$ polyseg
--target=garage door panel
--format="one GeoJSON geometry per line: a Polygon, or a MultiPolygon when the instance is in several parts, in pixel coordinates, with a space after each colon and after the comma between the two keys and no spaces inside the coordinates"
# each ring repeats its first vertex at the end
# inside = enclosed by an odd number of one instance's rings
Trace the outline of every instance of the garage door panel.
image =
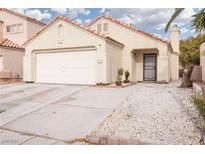
{"type": "Polygon", "coordinates": [[[37,54],[36,57],[36,82],[47,83],[58,83],[77,84],[95,84],[96,82],[96,70],[95,66],[96,58],[96,52],[94,51],[79,51],[77,52],[69,52],[49,53],[45,53],[37,54]]]}

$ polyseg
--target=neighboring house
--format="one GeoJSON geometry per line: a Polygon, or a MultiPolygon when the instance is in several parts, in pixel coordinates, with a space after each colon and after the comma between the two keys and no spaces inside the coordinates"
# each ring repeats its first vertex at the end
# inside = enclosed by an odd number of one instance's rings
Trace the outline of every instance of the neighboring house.
{"type": "Polygon", "coordinates": [[[76,22],[64,17],[58,17],[36,35],[25,43],[24,72],[24,81],[30,82],[51,83],[85,84],[110,83],[116,82],[117,76],[117,69],[121,67],[130,71],[130,77],[131,81],[163,81],[178,80],[179,76],[179,30],[177,27],[173,27],[171,31],[171,43],[151,34],[124,23],[111,17],[105,16],[101,16],[85,27],[76,22]]]}
{"type": "Polygon", "coordinates": [[[202,68],[202,81],[205,81],[205,42],[201,44],[200,49],[200,64],[202,68]]]}
{"type": "Polygon", "coordinates": [[[30,38],[46,25],[45,24],[35,19],[31,18],[19,13],[4,8],[0,8],[0,78],[22,78],[23,76],[23,63],[24,49],[22,46],[23,43],[30,38]]]}

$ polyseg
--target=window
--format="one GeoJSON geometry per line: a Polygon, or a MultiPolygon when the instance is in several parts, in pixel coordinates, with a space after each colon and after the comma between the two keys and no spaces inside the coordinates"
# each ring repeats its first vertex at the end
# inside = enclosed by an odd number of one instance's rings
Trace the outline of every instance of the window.
{"type": "Polygon", "coordinates": [[[6,32],[8,33],[12,33],[23,32],[23,25],[21,24],[14,24],[12,25],[7,25],[6,28],[6,32]]]}
{"type": "Polygon", "coordinates": [[[7,29],[7,33],[10,33],[11,31],[11,26],[7,26],[6,29],[7,29]]]}
{"type": "Polygon", "coordinates": [[[97,32],[101,32],[102,30],[102,24],[97,24],[97,32]]]}
{"type": "Polygon", "coordinates": [[[62,35],[63,31],[62,33],[63,29],[63,26],[60,24],[58,27],[58,40],[62,40],[62,35]]]}
{"type": "Polygon", "coordinates": [[[108,30],[108,23],[101,23],[103,24],[100,23],[98,24],[97,25],[97,32],[107,32],[108,30]]]}
{"type": "Polygon", "coordinates": [[[17,32],[17,25],[12,25],[12,32],[17,32]]]}
{"type": "Polygon", "coordinates": [[[108,23],[104,23],[103,26],[103,31],[106,32],[108,31],[108,23]]]}
{"type": "Polygon", "coordinates": [[[18,32],[22,32],[23,31],[23,27],[22,24],[18,24],[17,26],[17,30],[18,32]]]}

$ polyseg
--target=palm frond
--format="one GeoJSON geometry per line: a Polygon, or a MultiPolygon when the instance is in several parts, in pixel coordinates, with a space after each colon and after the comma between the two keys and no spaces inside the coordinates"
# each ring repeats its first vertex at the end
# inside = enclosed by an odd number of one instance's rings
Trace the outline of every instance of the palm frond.
{"type": "Polygon", "coordinates": [[[176,8],[174,13],[169,21],[166,26],[165,31],[166,33],[170,27],[172,23],[179,15],[180,14],[181,14],[184,9],[185,8],[176,8]]]}
{"type": "Polygon", "coordinates": [[[195,29],[196,34],[197,33],[201,33],[205,31],[205,9],[201,9],[200,12],[199,12],[194,15],[193,16],[192,25],[192,29],[195,29]]]}

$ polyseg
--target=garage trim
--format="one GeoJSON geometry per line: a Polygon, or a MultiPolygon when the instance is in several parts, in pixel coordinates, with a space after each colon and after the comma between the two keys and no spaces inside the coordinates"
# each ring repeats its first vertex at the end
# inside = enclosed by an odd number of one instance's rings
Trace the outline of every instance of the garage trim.
{"type": "Polygon", "coordinates": [[[32,51],[33,54],[38,53],[42,53],[57,52],[63,52],[67,51],[65,52],[70,51],[85,51],[90,50],[94,50],[98,49],[94,46],[79,46],[77,47],[60,48],[54,48],[40,49],[36,49],[32,51]]]}

